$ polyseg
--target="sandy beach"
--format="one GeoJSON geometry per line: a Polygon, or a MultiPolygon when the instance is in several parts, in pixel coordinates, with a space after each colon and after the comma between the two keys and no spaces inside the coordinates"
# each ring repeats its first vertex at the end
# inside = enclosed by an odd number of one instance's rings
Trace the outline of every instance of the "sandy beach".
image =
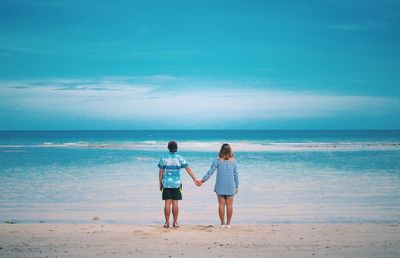
{"type": "Polygon", "coordinates": [[[160,226],[150,225],[146,226],[132,225],[90,224],[1,224],[0,229],[0,257],[155,257],[400,257],[400,226],[396,224],[295,224],[235,225],[229,229],[222,229],[214,225],[184,225],[177,229],[164,229],[160,226]]]}

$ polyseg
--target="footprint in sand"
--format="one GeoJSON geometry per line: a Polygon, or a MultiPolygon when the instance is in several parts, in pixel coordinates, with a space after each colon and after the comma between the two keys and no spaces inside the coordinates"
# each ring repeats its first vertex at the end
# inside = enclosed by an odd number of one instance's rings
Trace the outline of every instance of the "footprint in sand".
{"type": "Polygon", "coordinates": [[[207,226],[197,226],[197,228],[203,231],[211,232],[214,227],[213,225],[209,225],[207,226]]]}

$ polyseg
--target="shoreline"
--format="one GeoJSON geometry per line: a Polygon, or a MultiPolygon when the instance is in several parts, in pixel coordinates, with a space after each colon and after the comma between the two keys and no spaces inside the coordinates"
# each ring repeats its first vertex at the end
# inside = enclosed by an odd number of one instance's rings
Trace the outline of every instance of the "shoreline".
{"type": "Polygon", "coordinates": [[[395,223],[337,224],[243,224],[234,225],[229,229],[221,229],[216,225],[182,225],[177,229],[163,229],[161,225],[104,224],[98,223],[76,224],[25,223],[27,224],[0,224],[0,257],[56,257],[196,257],[318,257],[322,256],[337,257],[400,257],[400,225],[395,223]]]}

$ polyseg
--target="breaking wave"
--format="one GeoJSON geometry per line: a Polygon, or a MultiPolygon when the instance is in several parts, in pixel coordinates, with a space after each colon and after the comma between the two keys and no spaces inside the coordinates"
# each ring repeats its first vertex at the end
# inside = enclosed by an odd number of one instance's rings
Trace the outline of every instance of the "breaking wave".
{"type": "MultiPolygon", "coordinates": [[[[400,150],[400,143],[394,142],[311,142],[285,143],[279,142],[275,143],[258,141],[231,141],[230,143],[234,151],[244,152],[293,151],[357,151],[400,150]]],[[[85,142],[80,141],[78,142],[68,142],[60,143],[46,142],[38,144],[34,144],[4,145],[0,145],[0,149],[21,148],[77,148],[100,149],[116,149],[129,150],[152,151],[165,151],[167,143],[163,141],[150,141],[128,142],[99,142],[101,143],[85,142]]],[[[207,152],[213,152],[218,151],[223,142],[215,141],[183,141],[179,143],[179,150],[182,151],[207,152]]]]}

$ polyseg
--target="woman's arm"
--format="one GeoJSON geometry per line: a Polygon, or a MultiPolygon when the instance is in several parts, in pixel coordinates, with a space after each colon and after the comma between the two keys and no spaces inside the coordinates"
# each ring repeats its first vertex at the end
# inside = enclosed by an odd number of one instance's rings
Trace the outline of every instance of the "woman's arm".
{"type": "Polygon", "coordinates": [[[203,180],[204,182],[208,180],[213,174],[217,168],[217,161],[214,161],[211,166],[207,173],[203,176],[203,180]]]}
{"type": "Polygon", "coordinates": [[[236,187],[236,192],[239,186],[239,177],[238,172],[237,163],[235,163],[233,174],[234,174],[234,179],[236,187]]]}

